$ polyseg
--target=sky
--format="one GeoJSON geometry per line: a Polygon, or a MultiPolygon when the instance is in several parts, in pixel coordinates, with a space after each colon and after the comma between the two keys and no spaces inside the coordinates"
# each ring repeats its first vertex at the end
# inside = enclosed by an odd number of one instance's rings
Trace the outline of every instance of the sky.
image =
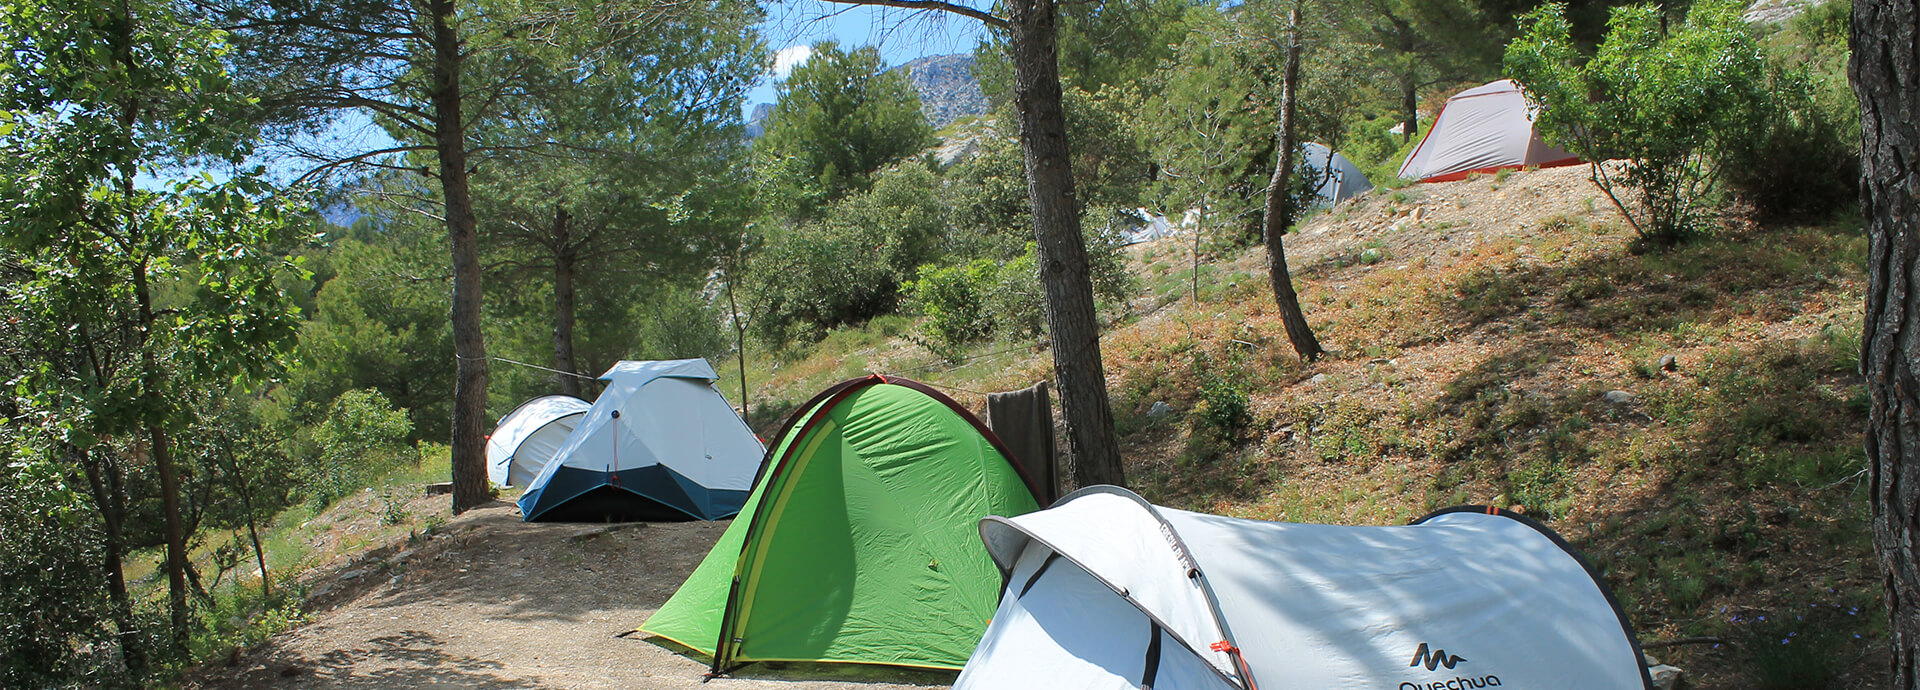
{"type": "Polygon", "coordinates": [[[815,0],[790,0],[769,6],[767,18],[759,27],[770,50],[775,51],[775,68],[750,91],[742,116],[749,115],[755,104],[774,102],[776,93],[774,85],[808,57],[812,43],[835,39],[844,47],[879,46],[883,58],[890,67],[924,56],[971,52],[985,31],[977,20],[942,13],[869,6],[844,5],[815,0]]]}

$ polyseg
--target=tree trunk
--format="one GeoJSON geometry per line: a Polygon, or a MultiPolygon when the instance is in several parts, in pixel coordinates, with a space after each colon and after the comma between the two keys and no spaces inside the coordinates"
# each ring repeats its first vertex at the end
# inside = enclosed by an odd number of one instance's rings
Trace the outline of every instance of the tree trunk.
{"type": "Polygon", "coordinates": [[[1913,182],[1920,177],[1920,8],[1915,0],[1854,0],[1850,73],[1862,111],[1862,201],[1870,242],[1868,298],[1864,318],[1862,369],[1871,400],[1866,450],[1871,467],[1871,499],[1874,536],[1883,572],[1893,648],[1894,688],[1920,689],[1920,369],[1920,212],[1920,188],[1913,182]]]}
{"type": "Polygon", "coordinates": [[[1057,59],[1057,18],[1054,0],[1018,0],[1008,3],[1008,49],[1015,73],[1014,94],[1019,120],[1040,269],[1054,363],[1077,486],[1104,484],[1124,486],[1125,480],[1115,437],[1101,354],[1089,266],[1071,169],[1057,59]]]}
{"type": "Polygon", "coordinates": [[[452,417],[451,477],[453,486],[453,513],[459,514],[492,500],[485,462],[486,403],[488,368],[481,326],[481,270],[477,247],[477,222],[472,205],[462,109],[461,72],[463,65],[462,43],[453,24],[455,12],[454,0],[432,0],[428,5],[434,54],[432,69],[435,81],[433,97],[435,139],[454,273],[451,319],[457,364],[452,417]]]}
{"type": "Polygon", "coordinates": [[[724,272],[730,319],[736,334],[736,355],[740,381],[740,413],[742,420],[750,424],[749,391],[746,374],[744,346],[744,327],[735,296],[735,277],[730,265],[724,272]]]}
{"type": "Polygon", "coordinates": [[[554,283],[555,313],[553,340],[555,359],[554,369],[567,373],[557,375],[561,392],[568,396],[581,397],[581,388],[578,377],[571,375],[578,372],[575,361],[573,335],[576,319],[576,299],[574,283],[577,261],[572,245],[569,230],[570,215],[563,206],[556,205],[554,221],[555,255],[554,283]]]}
{"type": "Polygon", "coordinates": [[[106,579],[123,662],[131,677],[143,677],[146,669],[145,654],[139,643],[139,634],[134,624],[124,575],[123,558],[124,548],[123,533],[124,498],[116,467],[98,460],[99,456],[91,449],[84,450],[69,448],[67,452],[78,461],[86,477],[95,508],[100,513],[104,535],[104,549],[101,566],[106,579]]]}
{"type": "Polygon", "coordinates": [[[1400,86],[1402,99],[1401,106],[1403,118],[1402,144],[1408,143],[1417,132],[1418,128],[1417,117],[1417,86],[1413,75],[1409,73],[1402,77],[1400,86]]]}
{"type": "Polygon", "coordinates": [[[1299,145],[1296,141],[1296,117],[1300,54],[1301,48],[1297,8],[1289,16],[1289,41],[1285,66],[1279,123],[1276,135],[1278,159],[1268,186],[1264,217],[1264,237],[1270,260],[1270,281],[1288,338],[1296,352],[1303,360],[1313,361],[1325,353],[1306,321],[1293,287],[1283,245],[1283,235],[1292,224],[1296,213],[1288,185],[1299,145]]]}

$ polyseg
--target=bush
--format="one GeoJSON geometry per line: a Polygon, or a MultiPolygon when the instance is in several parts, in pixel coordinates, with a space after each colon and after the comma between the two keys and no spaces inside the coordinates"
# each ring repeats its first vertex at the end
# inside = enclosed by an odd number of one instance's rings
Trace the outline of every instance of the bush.
{"type": "Polygon", "coordinates": [[[1850,3],[1832,2],[1809,9],[1770,40],[1768,79],[1773,98],[1753,140],[1731,151],[1726,170],[1728,188],[1762,215],[1827,214],[1857,202],[1860,129],[1858,106],[1846,75],[1850,3]]]}
{"type": "Polygon", "coordinates": [[[870,191],[854,195],[834,205],[823,220],[774,236],[754,260],[746,279],[756,335],[775,345],[816,341],[833,327],[858,323],[895,310],[900,300],[900,284],[912,278],[918,267],[942,255],[947,237],[947,211],[940,205],[939,181],[925,163],[911,162],[882,173],[870,191]]]}
{"type": "Polygon", "coordinates": [[[923,317],[922,327],[929,339],[925,344],[937,354],[950,360],[958,360],[964,346],[994,337],[1027,337],[1044,332],[1043,297],[1037,284],[1033,248],[1030,244],[1027,253],[1009,262],[980,259],[954,266],[923,266],[918,279],[904,286],[910,307],[923,317]]]}
{"type": "Polygon", "coordinates": [[[0,565],[0,637],[0,687],[47,687],[100,681],[112,644],[104,587],[93,564],[100,560],[99,545],[83,500],[68,487],[59,468],[28,450],[12,446],[6,438],[0,438],[0,506],[0,565]]]}
{"type": "Polygon", "coordinates": [[[311,465],[304,483],[308,499],[320,508],[364,488],[375,475],[394,466],[407,452],[406,437],[413,428],[406,412],[394,408],[380,392],[369,389],[349,390],[335,399],[326,416],[311,432],[311,439],[319,449],[319,455],[311,465]]]}
{"type": "Polygon", "coordinates": [[[1591,59],[1583,60],[1572,39],[1563,4],[1546,4],[1521,19],[1521,36],[1508,46],[1505,62],[1509,74],[1528,87],[1528,96],[1542,107],[1536,122],[1549,141],[1590,161],[1628,160],[1625,175],[1616,180],[1602,165],[1594,165],[1594,178],[1644,240],[1670,245],[1700,230],[1713,214],[1702,203],[1733,154],[1762,137],[1761,127],[1778,106],[1769,92],[1767,62],[1741,17],[1742,5],[1724,0],[1695,3],[1682,24],[1668,32],[1658,6],[1649,4],[1614,8],[1605,38],[1591,59]]]}

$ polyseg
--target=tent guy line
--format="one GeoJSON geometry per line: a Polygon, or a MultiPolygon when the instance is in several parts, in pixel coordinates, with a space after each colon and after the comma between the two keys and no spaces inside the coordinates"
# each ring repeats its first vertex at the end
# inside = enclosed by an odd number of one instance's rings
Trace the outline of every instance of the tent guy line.
{"type": "MultiPolygon", "coordinates": [[[[548,372],[588,380],[597,380],[598,377],[569,372],[518,361],[496,356],[489,356],[475,359],[484,359],[508,363],[548,372]]],[[[455,353],[456,360],[465,358],[455,353]]]]}

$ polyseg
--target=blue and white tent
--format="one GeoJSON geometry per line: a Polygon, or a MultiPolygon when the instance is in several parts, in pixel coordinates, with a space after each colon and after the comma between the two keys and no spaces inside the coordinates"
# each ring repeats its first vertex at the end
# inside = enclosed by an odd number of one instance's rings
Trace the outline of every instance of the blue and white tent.
{"type": "Polygon", "coordinates": [[[599,378],[609,383],[552,460],[531,482],[518,503],[526,520],[718,520],[736,514],[749,496],[765,451],[763,445],[713,385],[718,375],[704,359],[620,362],[599,378]]]}

